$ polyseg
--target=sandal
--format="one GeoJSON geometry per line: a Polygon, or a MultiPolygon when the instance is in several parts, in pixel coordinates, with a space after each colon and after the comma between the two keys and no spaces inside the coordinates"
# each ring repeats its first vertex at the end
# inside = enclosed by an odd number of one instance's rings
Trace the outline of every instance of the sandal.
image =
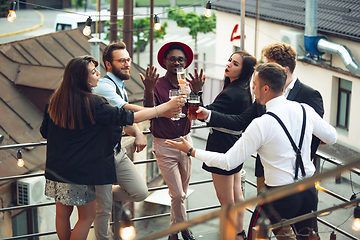
{"type": "Polygon", "coordinates": [[[244,240],[247,240],[246,234],[244,229],[243,231],[237,234],[238,237],[236,238],[239,240],[242,238],[239,238],[239,236],[242,236],[244,240]]]}

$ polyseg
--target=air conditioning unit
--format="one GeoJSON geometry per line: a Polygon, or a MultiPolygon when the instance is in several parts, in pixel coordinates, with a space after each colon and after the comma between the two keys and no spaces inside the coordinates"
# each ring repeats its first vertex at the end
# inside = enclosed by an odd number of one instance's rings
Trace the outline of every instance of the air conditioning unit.
{"type": "Polygon", "coordinates": [[[18,180],[17,181],[17,204],[19,205],[23,205],[36,204],[41,202],[45,200],[46,198],[45,193],[44,195],[45,187],[45,183],[46,181],[44,176],[40,176],[38,177],[31,177],[18,180]]]}
{"type": "Polygon", "coordinates": [[[305,54],[304,37],[304,33],[299,31],[293,30],[280,30],[281,40],[283,42],[291,45],[296,50],[297,54],[297,56],[304,56],[305,54]]]}

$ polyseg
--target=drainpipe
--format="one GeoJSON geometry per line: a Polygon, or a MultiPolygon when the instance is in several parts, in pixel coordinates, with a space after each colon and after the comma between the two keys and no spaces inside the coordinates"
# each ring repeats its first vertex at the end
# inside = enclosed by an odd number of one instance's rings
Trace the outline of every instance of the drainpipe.
{"type": "Polygon", "coordinates": [[[360,76],[360,68],[358,63],[354,60],[350,51],[346,46],[328,41],[325,37],[317,35],[317,24],[318,0],[306,0],[305,25],[304,43],[306,51],[312,56],[314,55],[319,56],[323,55],[324,53],[328,53],[340,56],[345,66],[351,73],[355,75],[360,76]]]}

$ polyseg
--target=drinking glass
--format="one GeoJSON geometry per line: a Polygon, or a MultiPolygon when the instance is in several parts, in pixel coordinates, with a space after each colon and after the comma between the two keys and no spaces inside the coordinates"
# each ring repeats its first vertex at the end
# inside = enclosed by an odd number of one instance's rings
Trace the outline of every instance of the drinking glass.
{"type": "MultiPolygon", "coordinates": [[[[170,89],[169,92],[169,98],[171,99],[175,97],[179,96],[179,90],[177,89],[170,89]]],[[[175,121],[180,119],[180,118],[179,114],[177,117],[171,118],[171,120],[175,121]]]]}
{"type": "Polygon", "coordinates": [[[195,94],[190,94],[189,98],[188,99],[188,118],[192,120],[193,120],[197,119],[197,115],[196,111],[199,109],[200,103],[200,96],[199,96],[195,94]]]}
{"type": "Polygon", "coordinates": [[[178,67],[177,70],[177,78],[180,89],[180,94],[182,95],[186,95],[187,97],[188,98],[191,91],[189,87],[187,81],[186,83],[185,71],[183,67],[178,67]]]}

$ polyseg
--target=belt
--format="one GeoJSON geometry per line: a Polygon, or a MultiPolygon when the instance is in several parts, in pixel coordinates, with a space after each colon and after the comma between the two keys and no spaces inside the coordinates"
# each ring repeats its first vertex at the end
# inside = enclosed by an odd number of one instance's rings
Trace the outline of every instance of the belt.
{"type": "Polygon", "coordinates": [[[229,134],[236,135],[241,135],[242,133],[242,131],[236,131],[224,128],[216,127],[210,127],[210,132],[212,135],[213,131],[214,130],[215,130],[229,134]]]}

